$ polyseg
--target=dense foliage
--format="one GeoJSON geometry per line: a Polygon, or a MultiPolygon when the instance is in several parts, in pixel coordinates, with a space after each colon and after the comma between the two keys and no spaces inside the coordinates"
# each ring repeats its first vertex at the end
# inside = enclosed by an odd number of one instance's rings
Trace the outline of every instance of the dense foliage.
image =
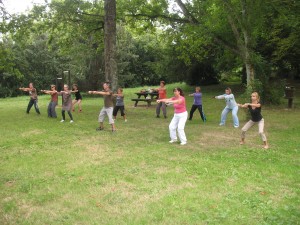
{"type": "MultiPolygon", "coordinates": [[[[300,8],[300,1],[278,0],[267,0],[263,2],[258,0],[238,0],[186,1],[176,0],[172,1],[160,0],[155,1],[127,0],[117,0],[117,71],[119,85],[125,87],[152,85],[158,84],[161,78],[169,82],[184,81],[192,85],[203,85],[232,80],[242,82],[255,90],[255,79],[259,81],[262,94],[266,100],[272,100],[275,93],[272,85],[276,86],[279,80],[285,78],[299,79],[300,70],[299,66],[300,52],[299,12],[300,8]]],[[[1,20],[0,91],[0,97],[12,96],[18,94],[16,88],[21,85],[26,85],[30,82],[34,82],[38,88],[45,88],[51,83],[55,83],[57,77],[61,77],[66,69],[71,71],[72,83],[79,83],[82,89],[97,89],[105,79],[104,62],[104,0],[89,1],[85,0],[53,0],[42,5],[37,5],[30,11],[20,15],[10,15],[5,12],[5,5],[1,4],[1,20]]]]}

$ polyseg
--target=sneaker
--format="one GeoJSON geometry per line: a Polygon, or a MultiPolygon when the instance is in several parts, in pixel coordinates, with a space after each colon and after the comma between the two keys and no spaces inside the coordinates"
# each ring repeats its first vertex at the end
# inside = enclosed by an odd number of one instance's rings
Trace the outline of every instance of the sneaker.
{"type": "Polygon", "coordinates": [[[158,116],[157,114],[156,118],[160,118],[159,114],[158,116]]]}
{"type": "Polygon", "coordinates": [[[127,122],[127,119],[125,119],[124,122],[127,122]]]}
{"type": "Polygon", "coordinates": [[[173,139],[175,140],[170,140],[169,143],[173,143],[177,142],[177,139],[173,139]]]}
{"type": "Polygon", "coordinates": [[[188,143],[186,142],[181,142],[180,145],[186,145],[188,143]]]}
{"type": "Polygon", "coordinates": [[[59,122],[64,122],[66,120],[62,120],[59,122]]]}
{"type": "Polygon", "coordinates": [[[220,123],[219,126],[224,126],[225,124],[224,123],[220,123]]]}
{"type": "Polygon", "coordinates": [[[75,121],[71,120],[70,123],[73,123],[75,121]]]}
{"type": "Polygon", "coordinates": [[[240,126],[234,126],[234,128],[238,128],[240,126]]]}
{"type": "Polygon", "coordinates": [[[104,129],[100,127],[99,127],[95,129],[97,130],[95,131],[100,131],[104,129]]]}

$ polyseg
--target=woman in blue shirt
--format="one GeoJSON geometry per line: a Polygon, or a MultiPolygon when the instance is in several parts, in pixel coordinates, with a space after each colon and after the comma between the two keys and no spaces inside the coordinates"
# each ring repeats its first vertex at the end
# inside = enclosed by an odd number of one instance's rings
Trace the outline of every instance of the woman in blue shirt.
{"type": "Polygon", "coordinates": [[[189,96],[193,96],[194,97],[194,101],[192,106],[190,112],[189,120],[192,120],[193,116],[194,113],[197,108],[204,123],[206,120],[206,118],[203,111],[202,106],[202,95],[200,87],[196,87],[195,89],[195,93],[191,94],[189,94],[189,96]]]}

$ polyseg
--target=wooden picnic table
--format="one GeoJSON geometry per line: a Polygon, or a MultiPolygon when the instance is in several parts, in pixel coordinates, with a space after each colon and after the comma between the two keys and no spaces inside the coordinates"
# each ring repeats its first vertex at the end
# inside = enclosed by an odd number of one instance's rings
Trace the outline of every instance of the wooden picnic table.
{"type": "Polygon", "coordinates": [[[150,107],[152,101],[156,101],[158,98],[158,92],[139,92],[135,93],[137,96],[137,98],[134,98],[130,100],[135,101],[134,107],[137,107],[138,103],[138,102],[143,101],[143,102],[147,102],[147,106],[150,107]],[[141,96],[144,96],[144,98],[141,98],[141,96]]]}

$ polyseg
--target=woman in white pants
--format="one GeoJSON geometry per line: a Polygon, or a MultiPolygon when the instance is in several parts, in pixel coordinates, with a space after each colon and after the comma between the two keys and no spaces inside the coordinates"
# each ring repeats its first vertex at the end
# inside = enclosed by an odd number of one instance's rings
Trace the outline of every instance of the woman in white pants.
{"type": "Polygon", "coordinates": [[[182,89],[178,88],[174,88],[173,93],[174,93],[174,97],[167,99],[161,99],[157,100],[157,103],[163,102],[167,104],[173,104],[174,108],[174,115],[172,120],[169,126],[170,136],[171,140],[168,142],[173,143],[177,142],[177,136],[176,131],[177,129],[179,140],[180,138],[181,145],[185,145],[187,143],[187,139],[184,130],[185,125],[188,117],[188,113],[187,113],[184,95],[182,89]]]}
{"type": "Polygon", "coordinates": [[[251,115],[251,120],[250,120],[246,123],[242,129],[241,137],[241,141],[240,144],[245,144],[245,135],[246,131],[252,127],[253,125],[258,124],[259,132],[263,142],[263,148],[268,149],[269,147],[266,136],[264,132],[264,120],[261,114],[261,107],[260,98],[257,92],[253,92],[251,95],[251,103],[246,103],[242,105],[243,104],[236,104],[240,107],[244,108],[248,108],[251,115]]]}

